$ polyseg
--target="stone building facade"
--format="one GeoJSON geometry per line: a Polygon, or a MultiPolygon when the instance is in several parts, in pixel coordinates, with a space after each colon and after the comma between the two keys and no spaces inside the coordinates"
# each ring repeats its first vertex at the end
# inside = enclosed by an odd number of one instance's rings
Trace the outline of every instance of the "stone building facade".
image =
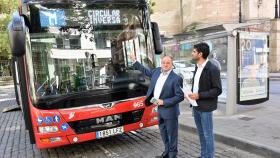
{"type": "Polygon", "coordinates": [[[280,50],[280,37],[278,32],[280,24],[279,19],[275,19],[275,0],[171,0],[173,1],[165,0],[153,0],[156,4],[153,9],[154,9],[154,14],[151,15],[152,20],[158,22],[161,32],[164,37],[171,37],[174,35],[187,32],[198,28],[205,27],[212,25],[223,24],[232,24],[245,23],[260,22],[263,24],[259,27],[265,31],[270,33],[270,72],[280,71],[280,52],[276,50],[280,50]]]}

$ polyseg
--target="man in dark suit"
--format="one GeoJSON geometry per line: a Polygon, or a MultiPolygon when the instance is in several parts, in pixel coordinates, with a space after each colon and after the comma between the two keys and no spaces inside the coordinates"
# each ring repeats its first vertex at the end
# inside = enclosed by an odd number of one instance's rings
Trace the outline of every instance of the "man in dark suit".
{"type": "Polygon", "coordinates": [[[196,100],[197,106],[193,106],[193,113],[198,132],[200,140],[201,150],[201,158],[214,158],[214,146],[213,123],[213,116],[212,112],[217,109],[218,96],[222,93],[222,89],[220,75],[220,69],[207,59],[209,52],[209,48],[208,44],[204,43],[200,43],[195,45],[192,54],[192,59],[197,62],[193,79],[192,88],[192,93],[188,95],[190,99],[196,100]]]}
{"type": "Polygon", "coordinates": [[[177,148],[178,140],[178,117],[180,113],[179,110],[179,103],[184,99],[184,95],[181,89],[182,85],[182,78],[180,77],[172,71],[173,64],[173,60],[171,56],[165,56],[161,58],[161,67],[151,70],[148,69],[135,60],[135,56],[131,56],[131,58],[134,62],[133,66],[140,71],[145,75],[151,78],[151,82],[148,89],[146,96],[145,103],[147,106],[152,104],[151,102],[158,106],[158,120],[160,132],[163,142],[165,146],[165,149],[161,156],[157,156],[157,158],[175,158],[178,152],[177,148]]]}

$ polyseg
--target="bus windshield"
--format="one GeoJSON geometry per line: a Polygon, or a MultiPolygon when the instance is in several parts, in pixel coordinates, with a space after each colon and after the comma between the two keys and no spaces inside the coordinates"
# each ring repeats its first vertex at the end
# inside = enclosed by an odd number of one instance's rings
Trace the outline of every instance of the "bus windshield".
{"type": "Polygon", "coordinates": [[[137,5],[109,4],[72,4],[54,5],[51,3],[37,4],[35,3],[28,5],[29,14],[27,15],[30,25],[27,43],[27,51],[26,56],[27,62],[30,93],[31,99],[34,105],[44,109],[70,107],[116,101],[145,95],[149,81],[139,71],[132,68],[132,62],[129,58],[129,54],[134,54],[141,63],[146,66],[152,68],[154,64],[152,60],[154,56],[152,51],[150,33],[145,24],[146,16],[141,7],[137,5]]]}

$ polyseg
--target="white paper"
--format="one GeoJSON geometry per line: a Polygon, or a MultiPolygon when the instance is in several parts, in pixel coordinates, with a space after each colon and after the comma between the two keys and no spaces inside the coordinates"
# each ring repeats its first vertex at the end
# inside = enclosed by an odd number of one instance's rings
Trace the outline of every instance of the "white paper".
{"type": "Polygon", "coordinates": [[[184,95],[190,103],[192,106],[198,106],[197,102],[195,102],[197,101],[190,98],[189,97],[188,95],[192,93],[190,89],[188,89],[185,87],[183,88],[181,88],[184,93],[184,95]]]}

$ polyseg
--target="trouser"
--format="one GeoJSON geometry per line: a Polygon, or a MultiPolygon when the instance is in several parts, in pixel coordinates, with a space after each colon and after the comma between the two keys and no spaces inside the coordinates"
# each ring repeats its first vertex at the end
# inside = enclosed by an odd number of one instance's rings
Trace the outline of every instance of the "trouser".
{"type": "Polygon", "coordinates": [[[169,158],[175,158],[178,152],[177,148],[178,140],[178,119],[177,117],[173,119],[163,119],[163,118],[159,116],[158,119],[160,132],[163,142],[165,146],[164,155],[169,155],[169,158]]]}
{"type": "Polygon", "coordinates": [[[214,156],[214,143],[213,124],[213,116],[212,112],[201,112],[194,109],[193,108],[193,112],[194,118],[198,132],[200,141],[201,149],[201,158],[213,158],[214,156]]]}

